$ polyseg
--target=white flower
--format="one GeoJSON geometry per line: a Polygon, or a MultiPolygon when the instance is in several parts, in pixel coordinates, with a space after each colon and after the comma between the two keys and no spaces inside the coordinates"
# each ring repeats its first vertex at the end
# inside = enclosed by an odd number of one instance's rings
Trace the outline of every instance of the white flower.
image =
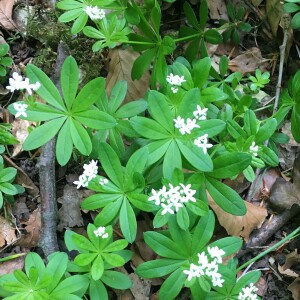
{"type": "Polygon", "coordinates": [[[171,91],[175,94],[177,93],[179,89],[176,87],[171,87],[171,91]]]}
{"type": "Polygon", "coordinates": [[[79,180],[78,181],[74,181],[73,184],[77,185],[77,189],[78,189],[82,186],[83,187],[87,187],[89,182],[89,181],[86,175],[84,174],[83,174],[79,176],[79,180]]]}
{"type": "Polygon", "coordinates": [[[14,103],[13,106],[16,111],[15,117],[17,118],[21,116],[27,117],[26,109],[28,106],[27,104],[18,102],[16,103],[14,103]]]}
{"type": "Polygon", "coordinates": [[[174,76],[171,72],[167,77],[166,79],[168,83],[172,85],[181,86],[183,82],[187,82],[186,81],[184,78],[184,76],[175,75],[174,76]]]}
{"type": "Polygon", "coordinates": [[[109,182],[108,179],[104,178],[100,178],[99,183],[99,184],[103,186],[104,185],[108,183],[109,182]]]}
{"type": "Polygon", "coordinates": [[[257,151],[258,153],[258,146],[254,144],[256,143],[254,142],[253,142],[249,149],[249,151],[250,151],[252,155],[256,157],[258,155],[257,151]]]}
{"type": "Polygon", "coordinates": [[[254,285],[252,282],[249,287],[242,288],[242,290],[239,294],[238,299],[241,300],[254,300],[258,299],[256,294],[255,294],[258,290],[254,285]]]}
{"type": "Polygon", "coordinates": [[[96,177],[97,175],[98,169],[97,165],[97,161],[92,160],[89,164],[84,164],[83,169],[84,167],[84,172],[82,173],[88,177],[88,181],[89,181],[96,177]]]}
{"type": "Polygon", "coordinates": [[[178,116],[177,119],[173,119],[175,128],[178,128],[181,134],[183,135],[186,133],[190,134],[193,129],[196,128],[200,128],[200,127],[197,123],[196,125],[197,120],[196,119],[192,119],[188,118],[186,120],[178,116]]]}
{"type": "Polygon", "coordinates": [[[151,190],[152,196],[151,195],[148,199],[148,201],[152,201],[154,200],[156,205],[160,205],[161,201],[161,193],[160,189],[157,193],[154,189],[151,190]]]}
{"type": "Polygon", "coordinates": [[[207,153],[207,149],[212,147],[213,145],[208,143],[208,134],[203,134],[205,135],[201,136],[194,140],[194,144],[200,148],[202,148],[205,155],[207,153]]]}
{"type": "Polygon", "coordinates": [[[30,85],[28,77],[23,80],[23,77],[16,72],[14,72],[12,76],[12,77],[14,77],[9,79],[9,83],[10,85],[6,87],[6,88],[12,92],[13,92],[16,90],[27,90],[28,94],[31,95],[32,95],[32,90],[35,91],[39,88],[40,88],[41,84],[38,82],[34,83],[36,84],[31,84],[30,85]]]}
{"type": "Polygon", "coordinates": [[[105,16],[105,11],[102,9],[100,9],[96,6],[92,7],[94,6],[88,6],[83,9],[86,13],[92,20],[96,20],[103,19],[105,16]]]}
{"type": "Polygon", "coordinates": [[[212,281],[213,286],[217,286],[222,287],[222,283],[223,284],[225,280],[220,277],[214,277],[213,276],[212,281]]]}
{"type": "Polygon", "coordinates": [[[173,119],[173,120],[175,124],[175,126],[174,124],[175,128],[183,128],[181,127],[185,126],[185,120],[179,116],[178,115],[177,119],[173,119]]]}
{"type": "Polygon", "coordinates": [[[220,250],[217,246],[210,248],[209,246],[207,250],[208,252],[212,258],[216,258],[218,263],[222,263],[222,256],[226,253],[221,249],[220,250]]]}
{"type": "Polygon", "coordinates": [[[187,281],[188,280],[189,282],[192,278],[197,277],[201,277],[199,276],[204,275],[202,271],[199,267],[199,266],[196,265],[192,263],[190,265],[190,269],[188,270],[183,270],[184,274],[188,275],[187,281]]]}
{"type": "Polygon", "coordinates": [[[174,210],[172,209],[173,203],[170,203],[166,205],[165,203],[161,203],[161,207],[163,208],[163,212],[162,210],[161,214],[164,215],[167,213],[174,214],[174,210]]]}
{"type": "Polygon", "coordinates": [[[102,226],[100,226],[100,227],[95,230],[94,229],[94,233],[97,237],[101,237],[103,239],[108,238],[108,233],[105,232],[106,228],[102,226]]]}
{"type": "Polygon", "coordinates": [[[197,110],[194,111],[193,114],[196,119],[201,120],[206,120],[206,113],[208,109],[207,108],[201,109],[200,105],[197,105],[197,110]]]}

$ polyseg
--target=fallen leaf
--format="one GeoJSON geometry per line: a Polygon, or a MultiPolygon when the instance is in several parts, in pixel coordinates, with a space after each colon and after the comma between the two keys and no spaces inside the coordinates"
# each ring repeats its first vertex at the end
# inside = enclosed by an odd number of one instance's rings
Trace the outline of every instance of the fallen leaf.
{"type": "Polygon", "coordinates": [[[58,202],[62,204],[62,206],[58,212],[59,219],[59,223],[57,227],[58,231],[62,231],[66,227],[70,228],[75,227],[79,227],[83,225],[83,219],[81,215],[80,207],[81,199],[82,201],[82,196],[79,190],[73,185],[66,184],[64,188],[63,193],[63,197],[57,199],[58,202]]]}
{"type": "Polygon", "coordinates": [[[276,37],[279,24],[282,16],[284,12],[283,11],[283,1],[277,0],[266,0],[266,15],[268,19],[272,32],[273,36],[276,37]]]}
{"type": "Polygon", "coordinates": [[[297,253],[297,250],[296,250],[292,252],[287,255],[286,256],[286,260],[284,266],[283,264],[283,268],[284,270],[289,269],[293,266],[299,266],[300,262],[300,254],[297,253]]]}
{"type": "Polygon", "coordinates": [[[9,222],[9,221],[4,218],[1,215],[0,217],[0,248],[6,245],[10,245],[11,244],[17,239],[16,237],[15,230],[9,222]]]}
{"type": "Polygon", "coordinates": [[[14,0],[1,0],[0,3],[0,23],[2,27],[8,30],[13,30],[17,29],[17,28],[13,20],[12,19],[12,11],[14,3],[14,0]]]}
{"type": "Polygon", "coordinates": [[[254,6],[258,6],[264,1],[262,0],[251,0],[251,1],[254,6]]]}
{"type": "Polygon", "coordinates": [[[292,295],[294,300],[299,300],[300,298],[300,278],[296,278],[288,287],[288,290],[292,292],[292,295]]]}
{"type": "Polygon", "coordinates": [[[298,278],[298,274],[290,269],[284,269],[283,266],[278,265],[278,271],[282,274],[287,276],[292,277],[298,278]]]}
{"type": "Polygon", "coordinates": [[[216,20],[225,19],[223,20],[228,20],[227,10],[225,1],[223,0],[215,0],[213,1],[209,1],[207,2],[209,10],[209,15],[211,19],[216,20]]]}
{"type": "Polygon", "coordinates": [[[19,222],[23,225],[25,225],[23,229],[27,232],[23,234],[22,234],[20,238],[16,244],[23,247],[27,247],[31,248],[37,246],[39,239],[40,235],[41,223],[41,218],[40,207],[39,207],[31,213],[29,218],[28,221],[25,221],[19,222]]]}
{"type": "Polygon", "coordinates": [[[131,80],[131,71],[133,63],[139,55],[138,53],[134,51],[130,48],[125,49],[117,48],[114,49],[110,50],[108,57],[110,60],[107,67],[108,69],[108,74],[106,80],[106,91],[109,93],[118,80],[123,80],[127,81],[128,87],[127,94],[124,103],[141,98],[143,98],[150,85],[150,75],[148,71],[138,80],[131,80]]]}
{"type": "Polygon", "coordinates": [[[7,274],[10,274],[14,272],[12,271],[19,269],[23,269],[24,265],[25,256],[20,256],[20,257],[3,262],[0,263],[0,276],[7,274]]]}
{"type": "Polygon", "coordinates": [[[229,235],[233,235],[235,236],[242,237],[246,242],[249,240],[249,236],[253,230],[260,227],[268,214],[266,209],[261,207],[256,206],[246,201],[244,201],[247,208],[247,213],[243,216],[235,216],[228,213],[223,210],[217,205],[207,191],[207,193],[209,204],[216,214],[219,221],[220,225],[224,227],[229,235]]]}
{"type": "Polygon", "coordinates": [[[134,273],[132,273],[127,276],[132,280],[133,284],[130,290],[133,295],[135,300],[145,300],[149,298],[151,287],[151,280],[149,279],[145,279],[141,278],[134,273]]]}
{"type": "Polygon", "coordinates": [[[262,57],[260,49],[255,47],[250,48],[240,55],[229,61],[229,69],[233,72],[241,72],[243,76],[244,75],[255,72],[256,69],[259,68],[264,72],[267,68],[268,64],[268,60],[262,57]]]}

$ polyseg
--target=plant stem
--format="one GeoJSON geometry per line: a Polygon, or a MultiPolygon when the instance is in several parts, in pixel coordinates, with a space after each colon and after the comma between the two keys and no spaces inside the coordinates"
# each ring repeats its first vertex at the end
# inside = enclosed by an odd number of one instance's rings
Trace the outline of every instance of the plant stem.
{"type": "Polygon", "coordinates": [[[293,238],[298,234],[300,233],[300,226],[296,229],[282,240],[261,253],[247,262],[242,265],[236,270],[237,272],[241,270],[253,262],[257,261],[258,260],[267,254],[273,251],[280,246],[289,240],[293,238]]]}

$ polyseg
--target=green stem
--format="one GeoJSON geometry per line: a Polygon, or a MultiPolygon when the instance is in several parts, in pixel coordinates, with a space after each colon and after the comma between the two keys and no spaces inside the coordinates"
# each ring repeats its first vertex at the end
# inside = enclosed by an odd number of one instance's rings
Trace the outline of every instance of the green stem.
{"type": "Polygon", "coordinates": [[[280,246],[289,240],[295,237],[300,231],[300,226],[296,229],[282,240],[261,253],[247,262],[240,266],[236,271],[237,272],[241,270],[250,264],[258,260],[267,254],[273,251],[280,246]]]}
{"type": "Polygon", "coordinates": [[[175,44],[176,43],[179,42],[184,41],[198,37],[202,35],[202,31],[201,33],[199,33],[192,35],[176,39],[174,39],[175,44]]]}
{"type": "Polygon", "coordinates": [[[146,42],[132,41],[129,40],[125,41],[118,41],[118,43],[127,44],[131,44],[146,45],[150,45],[155,46],[156,44],[152,42],[146,42]]]}

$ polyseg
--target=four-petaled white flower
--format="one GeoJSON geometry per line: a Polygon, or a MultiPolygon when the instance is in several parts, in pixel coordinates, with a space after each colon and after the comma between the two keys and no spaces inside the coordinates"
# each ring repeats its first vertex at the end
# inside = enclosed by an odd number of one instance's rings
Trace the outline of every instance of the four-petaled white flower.
{"type": "Polygon", "coordinates": [[[6,86],[6,89],[11,90],[9,91],[13,92],[16,90],[26,90],[30,96],[31,94],[32,96],[32,91],[35,91],[40,88],[41,84],[38,82],[34,83],[36,84],[31,84],[30,85],[28,77],[23,80],[23,77],[16,72],[14,72],[12,76],[13,77],[9,79],[9,86],[6,86]]]}
{"type": "Polygon", "coordinates": [[[180,133],[183,135],[187,133],[188,134],[190,134],[193,129],[196,128],[200,128],[200,126],[196,123],[197,121],[196,119],[192,119],[188,118],[186,120],[178,116],[177,119],[173,119],[174,123],[174,126],[179,129],[180,133]]]}
{"type": "Polygon", "coordinates": [[[208,255],[204,252],[198,253],[198,262],[199,266],[193,263],[190,264],[190,269],[188,270],[183,270],[184,274],[188,275],[187,281],[188,279],[188,281],[192,280],[192,278],[206,275],[206,276],[210,277],[213,286],[217,286],[222,287],[224,281],[222,278],[222,276],[218,271],[219,264],[217,263],[222,263],[222,258],[219,262],[215,257],[217,253],[218,259],[220,255],[220,254],[225,252],[217,247],[212,247],[214,248],[209,248],[208,255]]]}
{"type": "Polygon", "coordinates": [[[104,185],[108,183],[109,182],[108,179],[104,178],[100,178],[99,183],[99,184],[103,186],[104,185]]]}
{"type": "Polygon", "coordinates": [[[172,85],[181,86],[183,82],[186,82],[186,79],[185,81],[184,76],[174,75],[172,74],[174,73],[170,73],[167,77],[166,79],[168,83],[172,85]]]}
{"type": "Polygon", "coordinates": [[[249,287],[242,288],[242,291],[239,293],[238,300],[257,300],[258,298],[256,294],[255,294],[258,290],[259,289],[255,287],[253,283],[251,283],[249,287]]]}
{"type": "Polygon", "coordinates": [[[208,109],[206,108],[202,109],[200,105],[197,105],[197,110],[194,111],[193,114],[196,119],[201,120],[206,120],[206,113],[208,109]]]}
{"type": "Polygon", "coordinates": [[[100,238],[104,239],[108,238],[108,233],[105,232],[106,228],[102,226],[101,226],[95,230],[94,229],[94,234],[98,237],[102,237],[100,238]]]}
{"type": "Polygon", "coordinates": [[[100,9],[96,6],[87,6],[83,9],[89,17],[93,20],[99,20],[104,18],[105,16],[105,11],[102,9],[100,9]]]}
{"type": "Polygon", "coordinates": [[[27,117],[26,109],[28,106],[28,105],[24,103],[17,102],[13,104],[13,106],[16,111],[15,117],[17,118],[21,116],[27,117]]]}
{"type": "Polygon", "coordinates": [[[210,248],[209,246],[207,250],[208,252],[212,258],[216,258],[218,263],[222,263],[222,256],[226,253],[221,249],[220,250],[217,246],[210,248]]]}
{"type": "Polygon", "coordinates": [[[258,146],[254,143],[256,142],[252,142],[252,144],[249,149],[250,153],[254,156],[256,157],[258,154],[258,146]]]}
{"type": "Polygon", "coordinates": [[[167,213],[172,214],[179,211],[184,205],[182,204],[189,202],[189,201],[196,202],[196,199],[192,196],[196,194],[196,190],[191,189],[191,184],[185,185],[180,182],[178,186],[174,186],[169,183],[168,188],[164,186],[158,191],[152,189],[152,194],[148,199],[148,201],[155,201],[155,204],[161,206],[162,210],[161,214],[163,215],[167,213]]]}
{"type": "Polygon", "coordinates": [[[203,134],[205,135],[201,136],[194,140],[194,144],[200,148],[202,148],[205,155],[206,153],[207,155],[207,149],[212,147],[213,145],[208,143],[208,134],[203,134]]]}
{"type": "Polygon", "coordinates": [[[79,180],[77,181],[72,182],[77,185],[77,189],[78,189],[82,186],[83,187],[87,187],[89,182],[94,178],[97,176],[98,169],[97,165],[97,161],[92,160],[89,164],[84,164],[83,169],[84,167],[84,171],[83,174],[79,176],[79,180]]]}
{"type": "Polygon", "coordinates": [[[89,182],[88,178],[85,174],[81,174],[83,175],[80,175],[78,181],[74,181],[73,184],[77,185],[77,189],[79,189],[81,187],[87,187],[89,182]]]}

